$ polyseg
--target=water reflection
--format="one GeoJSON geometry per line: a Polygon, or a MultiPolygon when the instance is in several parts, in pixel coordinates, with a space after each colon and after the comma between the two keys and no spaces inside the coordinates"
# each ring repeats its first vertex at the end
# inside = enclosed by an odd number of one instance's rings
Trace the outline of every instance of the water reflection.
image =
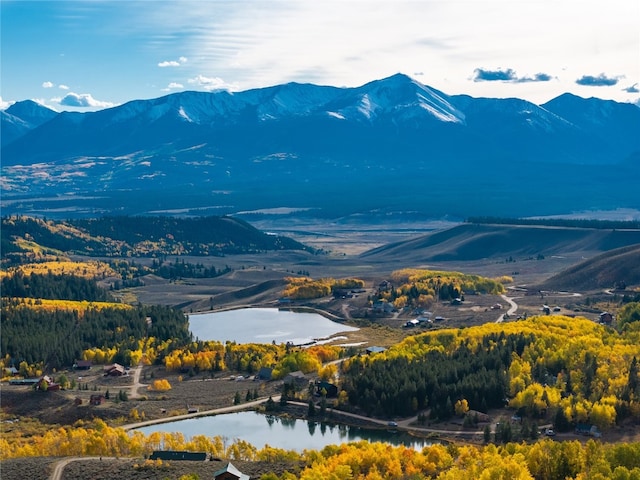
{"type": "Polygon", "coordinates": [[[154,432],[181,432],[187,440],[196,435],[218,436],[223,435],[231,440],[240,439],[248,442],[261,449],[268,444],[273,447],[302,452],[305,449],[319,450],[328,445],[360,441],[381,442],[397,445],[404,445],[418,449],[431,444],[429,440],[414,437],[403,432],[394,432],[383,429],[370,429],[339,424],[261,414],[256,412],[241,412],[237,413],[183,420],[164,424],[140,428],[139,430],[147,435],[154,432]]]}
{"type": "Polygon", "coordinates": [[[238,343],[282,343],[291,342],[297,345],[301,345],[311,343],[318,339],[328,338],[342,332],[354,331],[358,329],[328,319],[316,313],[296,312],[271,308],[246,308],[221,312],[189,315],[189,328],[194,336],[201,340],[234,341],[238,343]]]}

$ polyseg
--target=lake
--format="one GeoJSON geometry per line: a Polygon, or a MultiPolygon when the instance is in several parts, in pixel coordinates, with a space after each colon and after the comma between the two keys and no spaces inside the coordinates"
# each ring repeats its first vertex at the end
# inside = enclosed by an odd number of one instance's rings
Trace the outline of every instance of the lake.
{"type": "Polygon", "coordinates": [[[298,312],[273,308],[245,308],[220,312],[189,315],[189,327],[193,335],[200,340],[234,341],[238,343],[283,343],[290,342],[296,345],[306,345],[330,337],[342,332],[356,331],[357,329],[331,320],[317,313],[298,312]]]}
{"type": "Polygon", "coordinates": [[[300,452],[306,449],[320,450],[326,446],[365,440],[372,442],[383,442],[395,445],[403,445],[417,449],[432,445],[434,441],[411,436],[405,432],[382,429],[373,429],[290,418],[282,418],[250,411],[188,419],[136,429],[146,435],[156,432],[182,433],[187,440],[196,435],[205,435],[211,437],[222,436],[228,446],[236,439],[241,439],[260,449],[267,445],[278,448],[300,452]]]}

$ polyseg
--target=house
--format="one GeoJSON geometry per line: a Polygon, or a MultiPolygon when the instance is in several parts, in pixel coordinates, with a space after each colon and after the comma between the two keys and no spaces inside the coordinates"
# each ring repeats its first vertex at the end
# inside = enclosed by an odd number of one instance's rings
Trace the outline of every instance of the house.
{"type": "Polygon", "coordinates": [[[214,473],[214,480],[250,480],[249,475],[244,474],[239,471],[230,461],[225,467],[219,470],[214,473]]]}
{"type": "Polygon", "coordinates": [[[203,461],[207,460],[207,453],[205,452],[172,451],[155,451],[150,455],[149,460],[169,460],[182,461],[180,460],[189,461],[203,461]]]}
{"type": "Polygon", "coordinates": [[[301,371],[295,371],[288,374],[284,379],[284,384],[291,384],[299,386],[303,386],[308,385],[309,381],[305,374],[301,371]]]}
{"type": "Polygon", "coordinates": [[[373,303],[372,307],[374,312],[376,313],[380,313],[389,314],[393,312],[395,308],[391,303],[384,301],[377,301],[373,303]]]}
{"type": "Polygon", "coordinates": [[[103,395],[99,394],[92,394],[90,397],[89,404],[92,405],[101,405],[103,402],[105,398],[103,395]]]}
{"type": "Polygon", "coordinates": [[[126,371],[125,367],[119,364],[115,363],[111,365],[107,365],[103,367],[104,375],[107,376],[121,376],[126,375],[126,371]]]}
{"type": "Polygon", "coordinates": [[[587,424],[577,424],[575,431],[577,434],[595,437],[597,438],[601,437],[601,434],[597,427],[598,426],[587,424]]]}
{"type": "Polygon", "coordinates": [[[607,325],[611,325],[613,322],[613,316],[611,313],[607,312],[602,312],[599,316],[599,323],[602,324],[607,325]]]}
{"type": "Polygon", "coordinates": [[[39,381],[36,386],[36,390],[47,391],[57,391],[61,388],[60,384],[54,382],[52,378],[45,374],[39,381]]]}
{"type": "Polygon", "coordinates": [[[367,355],[378,353],[380,353],[386,351],[386,348],[378,346],[373,346],[366,348],[366,350],[365,351],[367,355]]]}
{"type": "Polygon", "coordinates": [[[486,423],[490,422],[490,418],[488,414],[475,410],[468,410],[465,415],[473,419],[477,418],[478,422],[485,423],[486,423]]]}
{"type": "Polygon", "coordinates": [[[317,381],[315,385],[316,390],[316,394],[321,395],[325,392],[327,398],[337,397],[338,393],[338,387],[335,385],[325,381],[317,381]]]}
{"type": "Polygon", "coordinates": [[[272,373],[273,369],[269,367],[261,367],[258,373],[255,378],[257,380],[271,380],[272,376],[272,373]]]}
{"type": "Polygon", "coordinates": [[[410,328],[413,327],[417,327],[419,324],[419,320],[415,319],[414,319],[407,321],[404,325],[404,327],[410,328]]]}
{"type": "Polygon", "coordinates": [[[388,291],[393,289],[393,287],[392,283],[387,280],[383,280],[378,286],[378,290],[381,292],[383,292],[388,291]]]}
{"type": "Polygon", "coordinates": [[[90,370],[93,365],[91,361],[83,360],[79,360],[74,363],[73,368],[77,370],[90,370]]]}
{"type": "Polygon", "coordinates": [[[14,366],[9,367],[4,369],[6,375],[16,376],[19,372],[19,370],[14,366]]]}

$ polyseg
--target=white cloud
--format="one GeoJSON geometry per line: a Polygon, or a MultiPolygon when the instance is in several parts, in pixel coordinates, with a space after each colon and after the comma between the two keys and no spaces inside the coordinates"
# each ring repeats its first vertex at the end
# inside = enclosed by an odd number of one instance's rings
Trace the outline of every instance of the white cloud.
{"type": "Polygon", "coordinates": [[[110,102],[102,101],[93,98],[91,94],[77,94],[73,92],[70,92],[61,99],[52,99],[52,101],[57,101],[60,105],[72,107],[87,108],[106,108],[114,106],[114,104],[110,102]]]}
{"type": "Polygon", "coordinates": [[[204,89],[208,91],[219,90],[237,90],[238,88],[236,84],[228,84],[222,79],[218,77],[207,77],[203,75],[197,75],[197,76],[188,80],[188,83],[204,89]]]}
{"type": "Polygon", "coordinates": [[[159,62],[157,65],[162,68],[169,67],[178,67],[183,64],[187,62],[187,58],[183,56],[181,56],[177,61],[175,60],[170,60],[159,62]]]}
{"type": "Polygon", "coordinates": [[[174,82],[170,82],[167,87],[163,88],[162,91],[170,91],[176,89],[183,89],[184,87],[184,85],[180,83],[174,82]]]}
{"type": "Polygon", "coordinates": [[[50,88],[54,87],[54,85],[53,83],[49,81],[46,81],[42,83],[42,87],[45,88],[50,88]]]}
{"type": "Polygon", "coordinates": [[[14,103],[16,102],[12,101],[4,101],[0,95],[0,110],[4,110],[6,109],[14,103]]]}
{"type": "Polygon", "coordinates": [[[69,87],[67,85],[61,84],[57,87],[60,89],[65,90],[69,90],[69,87]]]}

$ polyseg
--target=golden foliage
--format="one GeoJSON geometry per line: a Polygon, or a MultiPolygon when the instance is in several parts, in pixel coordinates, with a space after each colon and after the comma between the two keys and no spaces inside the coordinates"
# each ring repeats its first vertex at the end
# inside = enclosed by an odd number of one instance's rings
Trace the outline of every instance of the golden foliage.
{"type": "Polygon", "coordinates": [[[148,386],[148,390],[159,391],[167,391],[171,389],[172,388],[168,380],[164,379],[159,379],[153,381],[152,385],[148,386]]]}
{"type": "Polygon", "coordinates": [[[304,277],[288,277],[284,280],[288,283],[283,292],[283,296],[292,299],[306,299],[319,298],[330,295],[333,290],[338,289],[345,289],[362,288],[364,284],[363,280],[351,278],[341,279],[326,278],[314,280],[304,277]]]}
{"type": "Polygon", "coordinates": [[[100,279],[117,275],[116,273],[107,263],[93,260],[84,262],[79,262],[67,260],[61,261],[49,261],[37,263],[31,263],[19,266],[13,267],[5,271],[0,271],[0,278],[7,276],[12,276],[19,272],[26,276],[32,274],[45,275],[49,274],[58,275],[64,274],[89,279],[100,279]]]}
{"type": "Polygon", "coordinates": [[[107,308],[124,309],[131,309],[135,307],[127,304],[112,302],[99,302],[64,300],[36,299],[25,298],[13,308],[19,309],[26,308],[41,311],[50,312],[58,310],[72,311],[76,311],[81,318],[87,310],[95,310],[99,311],[107,308]]]}
{"type": "MultiPolygon", "coordinates": [[[[434,444],[419,451],[405,446],[394,447],[384,443],[362,441],[354,443],[328,446],[319,451],[309,450],[301,454],[268,446],[260,450],[245,441],[237,440],[226,447],[222,437],[194,436],[187,441],[182,433],[156,432],[146,435],[138,431],[126,432],[122,429],[111,427],[99,419],[86,423],[80,422],[74,427],[46,428],[29,419],[24,419],[22,433],[3,432],[0,438],[0,458],[4,460],[18,457],[41,456],[63,457],[72,456],[95,456],[142,457],[160,449],[204,452],[213,456],[241,460],[275,462],[304,462],[304,467],[297,478],[304,480],[345,479],[399,479],[403,478],[448,479],[472,478],[483,479],[585,478],[640,478],[640,442],[609,444],[598,443],[591,440],[585,443],[574,441],[557,442],[545,439],[533,444],[516,444],[477,446],[462,446],[434,444]]],[[[154,470],[164,468],[169,463],[157,461],[138,463],[138,470],[154,470]]],[[[279,478],[285,479],[292,478],[289,473],[279,478]]]]}

